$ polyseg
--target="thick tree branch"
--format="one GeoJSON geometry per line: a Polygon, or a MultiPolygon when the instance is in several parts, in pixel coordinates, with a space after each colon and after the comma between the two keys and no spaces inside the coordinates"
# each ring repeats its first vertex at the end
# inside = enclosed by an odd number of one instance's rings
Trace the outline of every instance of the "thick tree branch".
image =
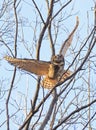
{"type": "Polygon", "coordinates": [[[57,95],[55,89],[54,91],[54,95],[53,99],[51,103],[48,111],[39,129],[39,130],[43,130],[48,122],[52,114],[53,109],[55,104],[57,101],[57,95]]]}
{"type": "Polygon", "coordinates": [[[37,47],[37,51],[36,58],[39,59],[39,52],[41,45],[43,37],[47,28],[50,23],[51,15],[52,17],[53,8],[54,0],[51,0],[50,5],[49,11],[47,12],[49,12],[48,15],[47,19],[41,31],[38,42],[37,47]]]}

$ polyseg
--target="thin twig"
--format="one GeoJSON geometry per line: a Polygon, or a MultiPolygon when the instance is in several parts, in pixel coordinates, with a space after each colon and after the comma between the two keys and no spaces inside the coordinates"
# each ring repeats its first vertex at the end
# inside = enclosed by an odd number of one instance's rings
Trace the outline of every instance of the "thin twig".
{"type": "Polygon", "coordinates": [[[51,20],[52,20],[64,9],[68,4],[72,2],[72,0],[69,0],[66,4],[62,6],[62,8],[58,10],[56,14],[53,16],[51,20]]]}
{"type": "Polygon", "coordinates": [[[35,6],[35,7],[37,10],[43,23],[44,25],[45,23],[45,22],[41,13],[35,1],[33,0],[32,1],[35,6]]]}
{"type": "Polygon", "coordinates": [[[51,30],[51,23],[48,28],[48,32],[50,41],[50,44],[52,52],[52,56],[55,55],[55,50],[52,37],[51,30]]]}

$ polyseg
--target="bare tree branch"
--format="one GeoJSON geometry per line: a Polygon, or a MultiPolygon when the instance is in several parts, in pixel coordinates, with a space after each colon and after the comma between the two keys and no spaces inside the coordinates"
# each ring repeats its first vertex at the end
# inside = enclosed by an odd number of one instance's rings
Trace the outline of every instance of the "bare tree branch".
{"type": "Polygon", "coordinates": [[[54,106],[57,101],[57,97],[56,90],[54,92],[54,96],[49,108],[49,109],[40,127],[39,130],[43,130],[48,122],[51,116],[54,106]]]}
{"type": "Polygon", "coordinates": [[[81,111],[82,110],[87,108],[93,104],[96,103],[96,100],[93,101],[89,104],[85,105],[81,107],[76,110],[72,111],[68,116],[63,119],[62,120],[59,124],[55,126],[52,130],[55,130],[64,123],[73,115],[81,111]]]}
{"type": "MultiPolygon", "coordinates": [[[[16,72],[16,68],[15,66],[14,71],[11,83],[8,95],[6,102],[6,110],[7,124],[7,130],[11,129],[10,128],[9,124],[10,126],[9,119],[9,102],[12,91],[14,82],[15,80],[16,72]]],[[[16,4],[16,1],[14,0],[14,12],[16,25],[16,29],[15,33],[16,31],[15,35],[14,44],[15,54],[15,58],[17,55],[17,42],[18,28],[18,20],[17,16],[16,7],[15,8],[16,4]]]]}
{"type": "Polygon", "coordinates": [[[44,25],[45,23],[43,17],[35,1],[33,0],[32,1],[35,6],[35,7],[37,10],[43,23],[44,25]]]}
{"type": "Polygon", "coordinates": [[[68,4],[72,2],[72,0],[69,0],[66,4],[61,7],[61,9],[59,9],[57,13],[52,17],[52,21],[64,8],[68,5],[70,5],[68,4]]]}
{"type": "Polygon", "coordinates": [[[37,51],[36,57],[39,58],[39,52],[41,45],[42,40],[45,32],[47,28],[50,23],[51,15],[52,17],[53,8],[54,0],[51,0],[49,10],[48,16],[44,26],[43,27],[40,34],[38,42],[37,51]]]}
{"type": "MultiPolygon", "coordinates": [[[[50,57],[51,55],[47,49],[45,44],[49,43],[52,55],[59,51],[58,43],[64,41],[62,34],[66,28],[66,24],[69,12],[76,11],[75,8],[76,4],[72,0],[68,0],[65,2],[62,0],[46,0],[40,3],[34,0],[28,2],[19,0],[10,1],[2,0],[0,10],[0,75],[0,81],[4,81],[3,84],[0,82],[0,102],[2,105],[0,109],[0,115],[2,119],[0,123],[0,127],[4,128],[6,122],[8,130],[16,127],[20,130],[37,129],[41,130],[46,129],[54,130],[59,129],[70,129],[74,127],[72,126],[81,127],[83,130],[89,127],[92,129],[94,128],[96,114],[95,109],[96,100],[95,97],[96,93],[95,86],[96,78],[95,80],[96,66],[96,56],[95,52],[96,48],[96,13],[96,5],[91,9],[94,9],[94,26],[92,20],[87,17],[86,24],[88,23],[87,29],[85,25],[82,29],[82,19],[80,22],[80,29],[76,35],[76,39],[70,48],[71,53],[65,56],[66,51],[68,50],[71,45],[73,35],[78,25],[78,19],[76,25],[64,43],[59,54],[63,54],[66,63],[64,67],[64,71],[60,77],[62,80],[55,85],[53,89],[47,90],[45,88],[41,89],[41,82],[44,77],[36,77],[31,74],[26,73],[27,77],[27,82],[25,81],[26,77],[24,72],[18,72],[18,76],[16,76],[17,73],[16,68],[10,69],[8,65],[1,61],[2,59],[2,53],[10,54],[14,57],[17,57],[17,47],[18,49],[18,57],[24,56],[26,58],[30,56],[33,58],[35,53],[36,53],[36,61],[39,62],[40,56],[46,53],[45,60],[42,62],[44,63],[48,60],[46,56],[50,57]],[[62,76],[68,71],[73,74],[64,80],[63,81],[62,76]],[[90,89],[87,88],[88,82],[90,85],[90,89]],[[26,14],[23,13],[27,7],[26,14]],[[12,74],[11,81],[9,81],[11,74],[12,74]],[[26,55],[21,54],[26,51],[26,55]],[[40,10],[39,5],[43,6],[40,10]],[[89,103],[88,100],[88,91],[89,93],[89,103]],[[85,31],[88,30],[88,35],[85,31]],[[42,46],[42,52],[40,51],[42,46]],[[90,65],[88,64],[90,59],[90,65]],[[8,86],[9,82],[10,82],[10,86],[8,86]],[[36,52],[34,50],[36,47],[36,52]],[[25,89],[27,85],[27,90],[25,89]],[[7,118],[2,118],[4,116],[7,118]],[[68,43],[68,46],[65,45],[68,43]],[[91,29],[93,25],[93,29],[91,29]],[[44,47],[42,43],[44,43],[44,47]]],[[[42,71],[44,66],[40,69],[38,64],[38,72],[42,71]]],[[[46,76],[49,71],[47,67],[47,71],[46,76]]],[[[78,12],[79,19],[81,17],[78,12]]],[[[51,64],[51,61],[47,62],[51,64]]],[[[48,86],[50,84],[51,80],[50,80],[48,86]]],[[[37,72],[37,68],[35,67],[35,68],[37,72]]],[[[32,68],[32,66],[29,67],[32,68]]]]}
{"type": "MultiPolygon", "coordinates": [[[[88,124],[90,124],[91,120],[96,116],[96,112],[95,112],[88,122],[86,124],[82,130],[85,130],[88,124]]],[[[92,129],[90,126],[90,130],[92,129]]]]}

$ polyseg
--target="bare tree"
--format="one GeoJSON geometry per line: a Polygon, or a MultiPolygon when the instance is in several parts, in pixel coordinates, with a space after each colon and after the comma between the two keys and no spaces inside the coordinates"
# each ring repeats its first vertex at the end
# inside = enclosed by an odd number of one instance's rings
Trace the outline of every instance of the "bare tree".
{"type": "MultiPolygon", "coordinates": [[[[16,129],[23,130],[21,129],[41,130],[45,129],[47,130],[76,129],[80,128],[83,130],[87,128],[90,130],[95,130],[96,110],[95,112],[96,98],[96,90],[95,85],[96,79],[94,78],[96,71],[96,62],[95,58],[96,40],[96,7],[94,7],[94,15],[95,21],[93,25],[88,24],[88,33],[84,36],[80,35],[81,30],[82,32],[81,25],[79,24],[80,18],[75,26],[75,19],[76,15],[73,12],[74,8],[72,0],[65,1],[61,0],[46,0],[40,3],[34,0],[30,1],[12,0],[2,0],[1,4],[0,13],[0,59],[2,59],[1,65],[0,67],[1,71],[0,82],[0,104],[4,105],[0,106],[0,127],[3,129],[16,129]],[[60,82],[58,81],[53,88],[48,90],[42,87],[41,83],[42,77],[33,74],[25,71],[20,71],[17,67],[13,67],[6,62],[3,58],[5,55],[9,55],[15,59],[20,58],[34,59],[39,62],[40,60],[47,61],[45,62],[51,61],[51,57],[57,54],[59,49],[59,53],[63,55],[65,61],[64,72],[61,76],[60,82]],[[62,81],[63,74],[69,70],[71,70],[71,75],[62,81]],[[74,26],[70,27],[67,23],[72,18],[74,26]],[[31,9],[27,8],[31,14],[27,14],[24,10],[27,6],[31,9]],[[71,7],[68,11],[68,13],[65,9],[71,7]]],[[[21,66],[18,67],[22,68],[21,66]]]]}

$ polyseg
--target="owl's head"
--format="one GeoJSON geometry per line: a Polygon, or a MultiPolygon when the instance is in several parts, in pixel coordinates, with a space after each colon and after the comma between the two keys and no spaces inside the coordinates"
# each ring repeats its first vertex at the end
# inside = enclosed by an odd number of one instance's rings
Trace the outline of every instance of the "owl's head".
{"type": "Polygon", "coordinates": [[[58,66],[63,65],[64,67],[64,59],[63,55],[58,55],[60,54],[53,56],[52,55],[51,62],[51,63],[55,65],[60,65],[58,66]]]}

